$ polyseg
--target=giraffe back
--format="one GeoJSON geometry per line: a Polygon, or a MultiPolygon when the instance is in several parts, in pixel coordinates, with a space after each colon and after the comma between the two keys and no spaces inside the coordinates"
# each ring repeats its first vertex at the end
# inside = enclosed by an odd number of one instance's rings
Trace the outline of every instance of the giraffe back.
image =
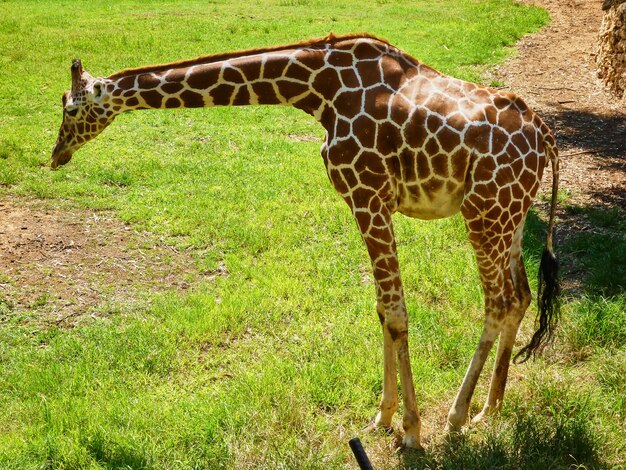
{"type": "Polygon", "coordinates": [[[460,210],[463,200],[477,190],[484,193],[498,185],[518,185],[512,191],[520,198],[530,200],[536,191],[545,162],[544,141],[554,145],[553,137],[541,119],[517,96],[508,92],[491,89],[443,75],[386,43],[368,38],[337,43],[326,55],[325,62],[334,69],[327,77],[332,86],[326,88],[326,98],[330,104],[322,121],[327,130],[327,139],[323,151],[329,175],[335,187],[352,206],[361,206],[373,197],[381,198],[390,208],[414,217],[428,219],[446,217],[460,210]]]}

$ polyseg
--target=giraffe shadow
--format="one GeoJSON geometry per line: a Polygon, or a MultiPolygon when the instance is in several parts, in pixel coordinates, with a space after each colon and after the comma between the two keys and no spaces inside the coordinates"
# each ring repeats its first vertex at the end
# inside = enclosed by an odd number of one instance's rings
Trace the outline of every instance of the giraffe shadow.
{"type": "Polygon", "coordinates": [[[511,423],[497,418],[485,427],[472,428],[462,433],[446,435],[423,451],[405,451],[399,456],[398,467],[405,469],[479,470],[494,469],[516,469],[523,470],[587,468],[604,469],[611,468],[601,458],[601,444],[593,432],[590,419],[583,414],[573,415],[565,418],[556,414],[550,418],[534,415],[529,411],[514,415],[511,423]]]}

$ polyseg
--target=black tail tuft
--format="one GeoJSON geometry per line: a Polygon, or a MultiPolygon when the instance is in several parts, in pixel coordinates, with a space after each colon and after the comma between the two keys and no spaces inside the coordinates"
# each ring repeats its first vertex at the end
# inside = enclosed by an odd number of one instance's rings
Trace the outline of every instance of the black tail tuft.
{"type": "Polygon", "coordinates": [[[546,248],[543,253],[539,268],[538,287],[538,319],[539,326],[528,345],[521,349],[514,358],[514,363],[522,363],[528,360],[531,356],[535,356],[536,352],[552,339],[558,321],[560,309],[560,288],[558,278],[559,265],[557,260],[552,251],[546,248]]]}

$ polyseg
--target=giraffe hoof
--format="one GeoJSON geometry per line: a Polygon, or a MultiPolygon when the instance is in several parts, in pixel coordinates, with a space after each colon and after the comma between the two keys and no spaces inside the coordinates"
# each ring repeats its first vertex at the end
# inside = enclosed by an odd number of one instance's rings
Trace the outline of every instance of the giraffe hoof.
{"type": "Polygon", "coordinates": [[[452,424],[449,420],[444,428],[444,432],[448,434],[457,434],[461,432],[462,430],[462,426],[454,424],[452,424]]]}
{"type": "Polygon", "coordinates": [[[476,424],[482,421],[486,421],[491,417],[498,415],[500,411],[500,406],[487,406],[482,409],[480,413],[473,417],[471,421],[472,424],[476,424]]]}
{"type": "Polygon", "coordinates": [[[481,412],[474,416],[471,420],[471,424],[476,424],[484,420],[488,414],[486,410],[482,410],[481,412]]]}
{"type": "Polygon", "coordinates": [[[364,428],[363,432],[370,434],[376,432],[382,432],[390,437],[394,432],[393,426],[389,425],[377,424],[374,420],[364,428]]]}
{"type": "Polygon", "coordinates": [[[405,435],[402,440],[402,444],[401,449],[406,449],[423,450],[423,448],[420,443],[419,440],[419,436],[405,435]]]}

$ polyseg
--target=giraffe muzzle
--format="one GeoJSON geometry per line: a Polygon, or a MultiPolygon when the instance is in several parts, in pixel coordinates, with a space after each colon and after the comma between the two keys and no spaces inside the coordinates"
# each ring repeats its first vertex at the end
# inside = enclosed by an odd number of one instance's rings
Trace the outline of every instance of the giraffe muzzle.
{"type": "Polygon", "coordinates": [[[61,165],[64,165],[70,161],[72,156],[72,151],[66,148],[63,142],[58,142],[55,146],[52,151],[52,155],[51,168],[54,169],[61,165]]]}

